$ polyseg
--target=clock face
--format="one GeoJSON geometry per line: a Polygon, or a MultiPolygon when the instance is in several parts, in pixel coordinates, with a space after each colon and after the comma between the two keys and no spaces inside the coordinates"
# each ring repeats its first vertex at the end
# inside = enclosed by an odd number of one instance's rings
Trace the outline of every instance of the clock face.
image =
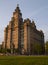
{"type": "Polygon", "coordinates": [[[18,14],[17,13],[13,15],[16,20],[18,18],[18,14]]]}

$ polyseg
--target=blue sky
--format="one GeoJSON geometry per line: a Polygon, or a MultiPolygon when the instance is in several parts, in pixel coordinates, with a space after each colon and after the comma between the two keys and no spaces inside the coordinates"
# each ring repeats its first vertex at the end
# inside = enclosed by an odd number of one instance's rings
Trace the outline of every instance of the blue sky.
{"type": "Polygon", "coordinates": [[[0,44],[4,39],[4,28],[8,25],[10,20],[11,20],[11,18],[13,15],[13,13],[17,5],[18,4],[19,4],[20,10],[21,10],[23,19],[30,18],[31,22],[33,18],[33,20],[34,20],[37,27],[37,29],[42,30],[43,30],[45,38],[45,42],[46,41],[48,40],[48,0],[0,0],[0,44]]]}

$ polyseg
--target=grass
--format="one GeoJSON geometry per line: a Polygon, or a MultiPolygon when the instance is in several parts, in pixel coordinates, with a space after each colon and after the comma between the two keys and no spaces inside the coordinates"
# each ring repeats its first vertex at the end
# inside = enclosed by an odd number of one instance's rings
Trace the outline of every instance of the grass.
{"type": "Polygon", "coordinates": [[[0,65],[48,65],[48,56],[0,56],[0,65]]]}

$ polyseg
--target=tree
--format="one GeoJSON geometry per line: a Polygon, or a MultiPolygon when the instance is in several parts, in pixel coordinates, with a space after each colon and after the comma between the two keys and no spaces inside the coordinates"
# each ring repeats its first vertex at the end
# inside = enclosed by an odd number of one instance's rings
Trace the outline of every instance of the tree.
{"type": "Polygon", "coordinates": [[[45,45],[45,52],[48,56],[48,40],[45,45]]]}
{"type": "Polygon", "coordinates": [[[1,53],[5,53],[6,51],[6,49],[1,49],[1,53]]]}
{"type": "Polygon", "coordinates": [[[42,54],[42,47],[40,43],[34,43],[32,47],[33,47],[32,52],[33,54],[38,55],[42,54]]]}

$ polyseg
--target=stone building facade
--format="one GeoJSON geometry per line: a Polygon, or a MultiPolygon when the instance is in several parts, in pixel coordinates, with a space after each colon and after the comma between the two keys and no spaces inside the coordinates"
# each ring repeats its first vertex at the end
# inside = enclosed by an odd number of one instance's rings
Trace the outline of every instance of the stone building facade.
{"type": "Polygon", "coordinates": [[[19,7],[18,5],[13,13],[13,18],[12,16],[10,23],[9,21],[9,26],[8,24],[4,31],[4,41],[3,48],[7,49],[11,49],[11,53],[13,53],[13,48],[16,49],[20,50],[19,51],[19,53],[34,54],[32,53],[33,49],[33,43],[35,46],[36,43],[41,44],[43,53],[44,51],[44,35],[42,31],[38,31],[36,28],[36,26],[33,20],[32,23],[30,19],[28,19],[28,18],[23,21],[22,14],[19,7]]]}

